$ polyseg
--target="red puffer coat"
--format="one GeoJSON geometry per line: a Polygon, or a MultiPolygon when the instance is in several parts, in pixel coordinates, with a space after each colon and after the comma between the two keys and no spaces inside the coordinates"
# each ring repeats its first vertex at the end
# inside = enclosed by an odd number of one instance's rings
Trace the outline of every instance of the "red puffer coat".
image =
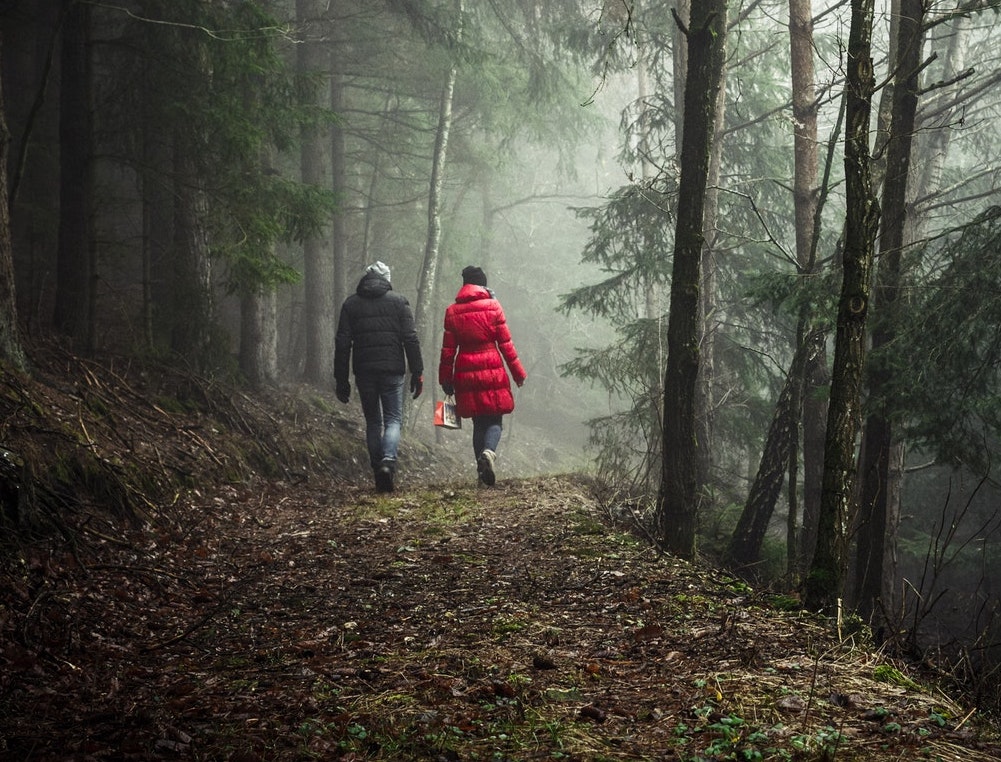
{"type": "Polygon", "coordinates": [[[509,378],[504,362],[519,387],[525,380],[527,375],[516,353],[501,305],[485,287],[466,283],[458,292],[455,302],[447,308],[444,320],[444,332],[439,365],[439,384],[445,387],[454,387],[459,417],[468,418],[484,415],[501,415],[511,413],[515,407],[509,378]]]}

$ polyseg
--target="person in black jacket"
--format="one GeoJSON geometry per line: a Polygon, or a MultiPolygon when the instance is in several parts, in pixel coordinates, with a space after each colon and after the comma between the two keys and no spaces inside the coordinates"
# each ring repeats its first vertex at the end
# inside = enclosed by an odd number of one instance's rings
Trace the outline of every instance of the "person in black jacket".
{"type": "Polygon", "coordinates": [[[366,422],[366,441],[377,491],[384,492],[393,491],[401,430],[405,376],[409,365],[410,390],[415,400],[423,391],[423,365],[414,317],[407,299],[392,290],[389,267],[379,260],[367,268],[356,289],[343,303],[336,333],[334,367],[336,397],[344,404],[350,400],[349,368],[353,367],[356,385],[366,422]]]}

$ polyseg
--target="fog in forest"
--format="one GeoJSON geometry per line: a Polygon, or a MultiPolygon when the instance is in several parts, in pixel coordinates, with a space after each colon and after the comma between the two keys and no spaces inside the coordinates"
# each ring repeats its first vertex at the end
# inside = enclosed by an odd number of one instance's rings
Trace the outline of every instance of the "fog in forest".
{"type": "MultiPolygon", "coordinates": [[[[57,334],[77,351],[154,358],[247,387],[332,389],[333,336],[339,307],[372,261],[383,261],[420,318],[426,394],[407,407],[404,441],[471,458],[470,432],[439,432],[431,424],[443,315],[468,264],[481,266],[504,309],[527,379],[506,422],[497,469],[503,479],[574,470],[594,479],[614,512],[656,537],[663,494],[677,488],[661,476],[667,426],[684,406],[664,392],[679,217],[687,42],[695,33],[672,7],[636,2],[399,2],[121,3],[63,10],[54,0],[2,8],[4,112],[11,136],[7,163],[16,317],[29,337],[57,334]]],[[[817,548],[828,402],[858,384],[850,468],[836,475],[854,509],[844,520],[847,609],[862,599],[878,640],[913,649],[941,648],[948,667],[997,670],[1001,604],[999,452],[1001,368],[1001,100],[997,2],[876,3],[871,36],[872,77],[864,161],[848,160],[851,3],[763,1],[723,3],[728,23],[719,98],[699,180],[706,195],[694,311],[700,376],[693,388],[701,485],[697,521],[699,557],[730,563],[756,584],[798,596],[817,548]],[[841,299],[847,262],[857,253],[851,186],[859,163],[881,214],[868,245],[864,288],[841,299]],[[865,363],[835,364],[851,296],[865,315],[865,363]]],[[[361,421],[356,398],[342,412],[361,421]]]]}

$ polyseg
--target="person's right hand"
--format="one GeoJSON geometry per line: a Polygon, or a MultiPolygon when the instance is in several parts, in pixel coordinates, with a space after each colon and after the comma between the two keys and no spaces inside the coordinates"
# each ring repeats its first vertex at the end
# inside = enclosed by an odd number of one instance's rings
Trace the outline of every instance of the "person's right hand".
{"type": "Polygon", "coordinates": [[[350,384],[337,385],[335,395],[339,401],[345,404],[349,402],[351,389],[350,384]]]}
{"type": "Polygon", "coordinates": [[[449,384],[442,384],[442,388],[443,392],[446,396],[453,396],[455,392],[453,385],[449,384]]]}

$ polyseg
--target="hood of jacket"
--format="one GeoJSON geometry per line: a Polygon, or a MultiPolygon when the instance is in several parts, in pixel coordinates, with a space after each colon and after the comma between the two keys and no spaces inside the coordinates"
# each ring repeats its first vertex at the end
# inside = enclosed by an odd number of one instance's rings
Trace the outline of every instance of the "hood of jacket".
{"type": "Polygon", "coordinates": [[[473,284],[464,284],[457,293],[455,300],[456,302],[463,303],[484,299],[490,299],[494,297],[492,291],[485,287],[473,284]]]}
{"type": "Polygon", "coordinates": [[[380,297],[392,290],[391,282],[374,272],[368,272],[360,279],[355,292],[361,297],[371,299],[380,297]]]}

